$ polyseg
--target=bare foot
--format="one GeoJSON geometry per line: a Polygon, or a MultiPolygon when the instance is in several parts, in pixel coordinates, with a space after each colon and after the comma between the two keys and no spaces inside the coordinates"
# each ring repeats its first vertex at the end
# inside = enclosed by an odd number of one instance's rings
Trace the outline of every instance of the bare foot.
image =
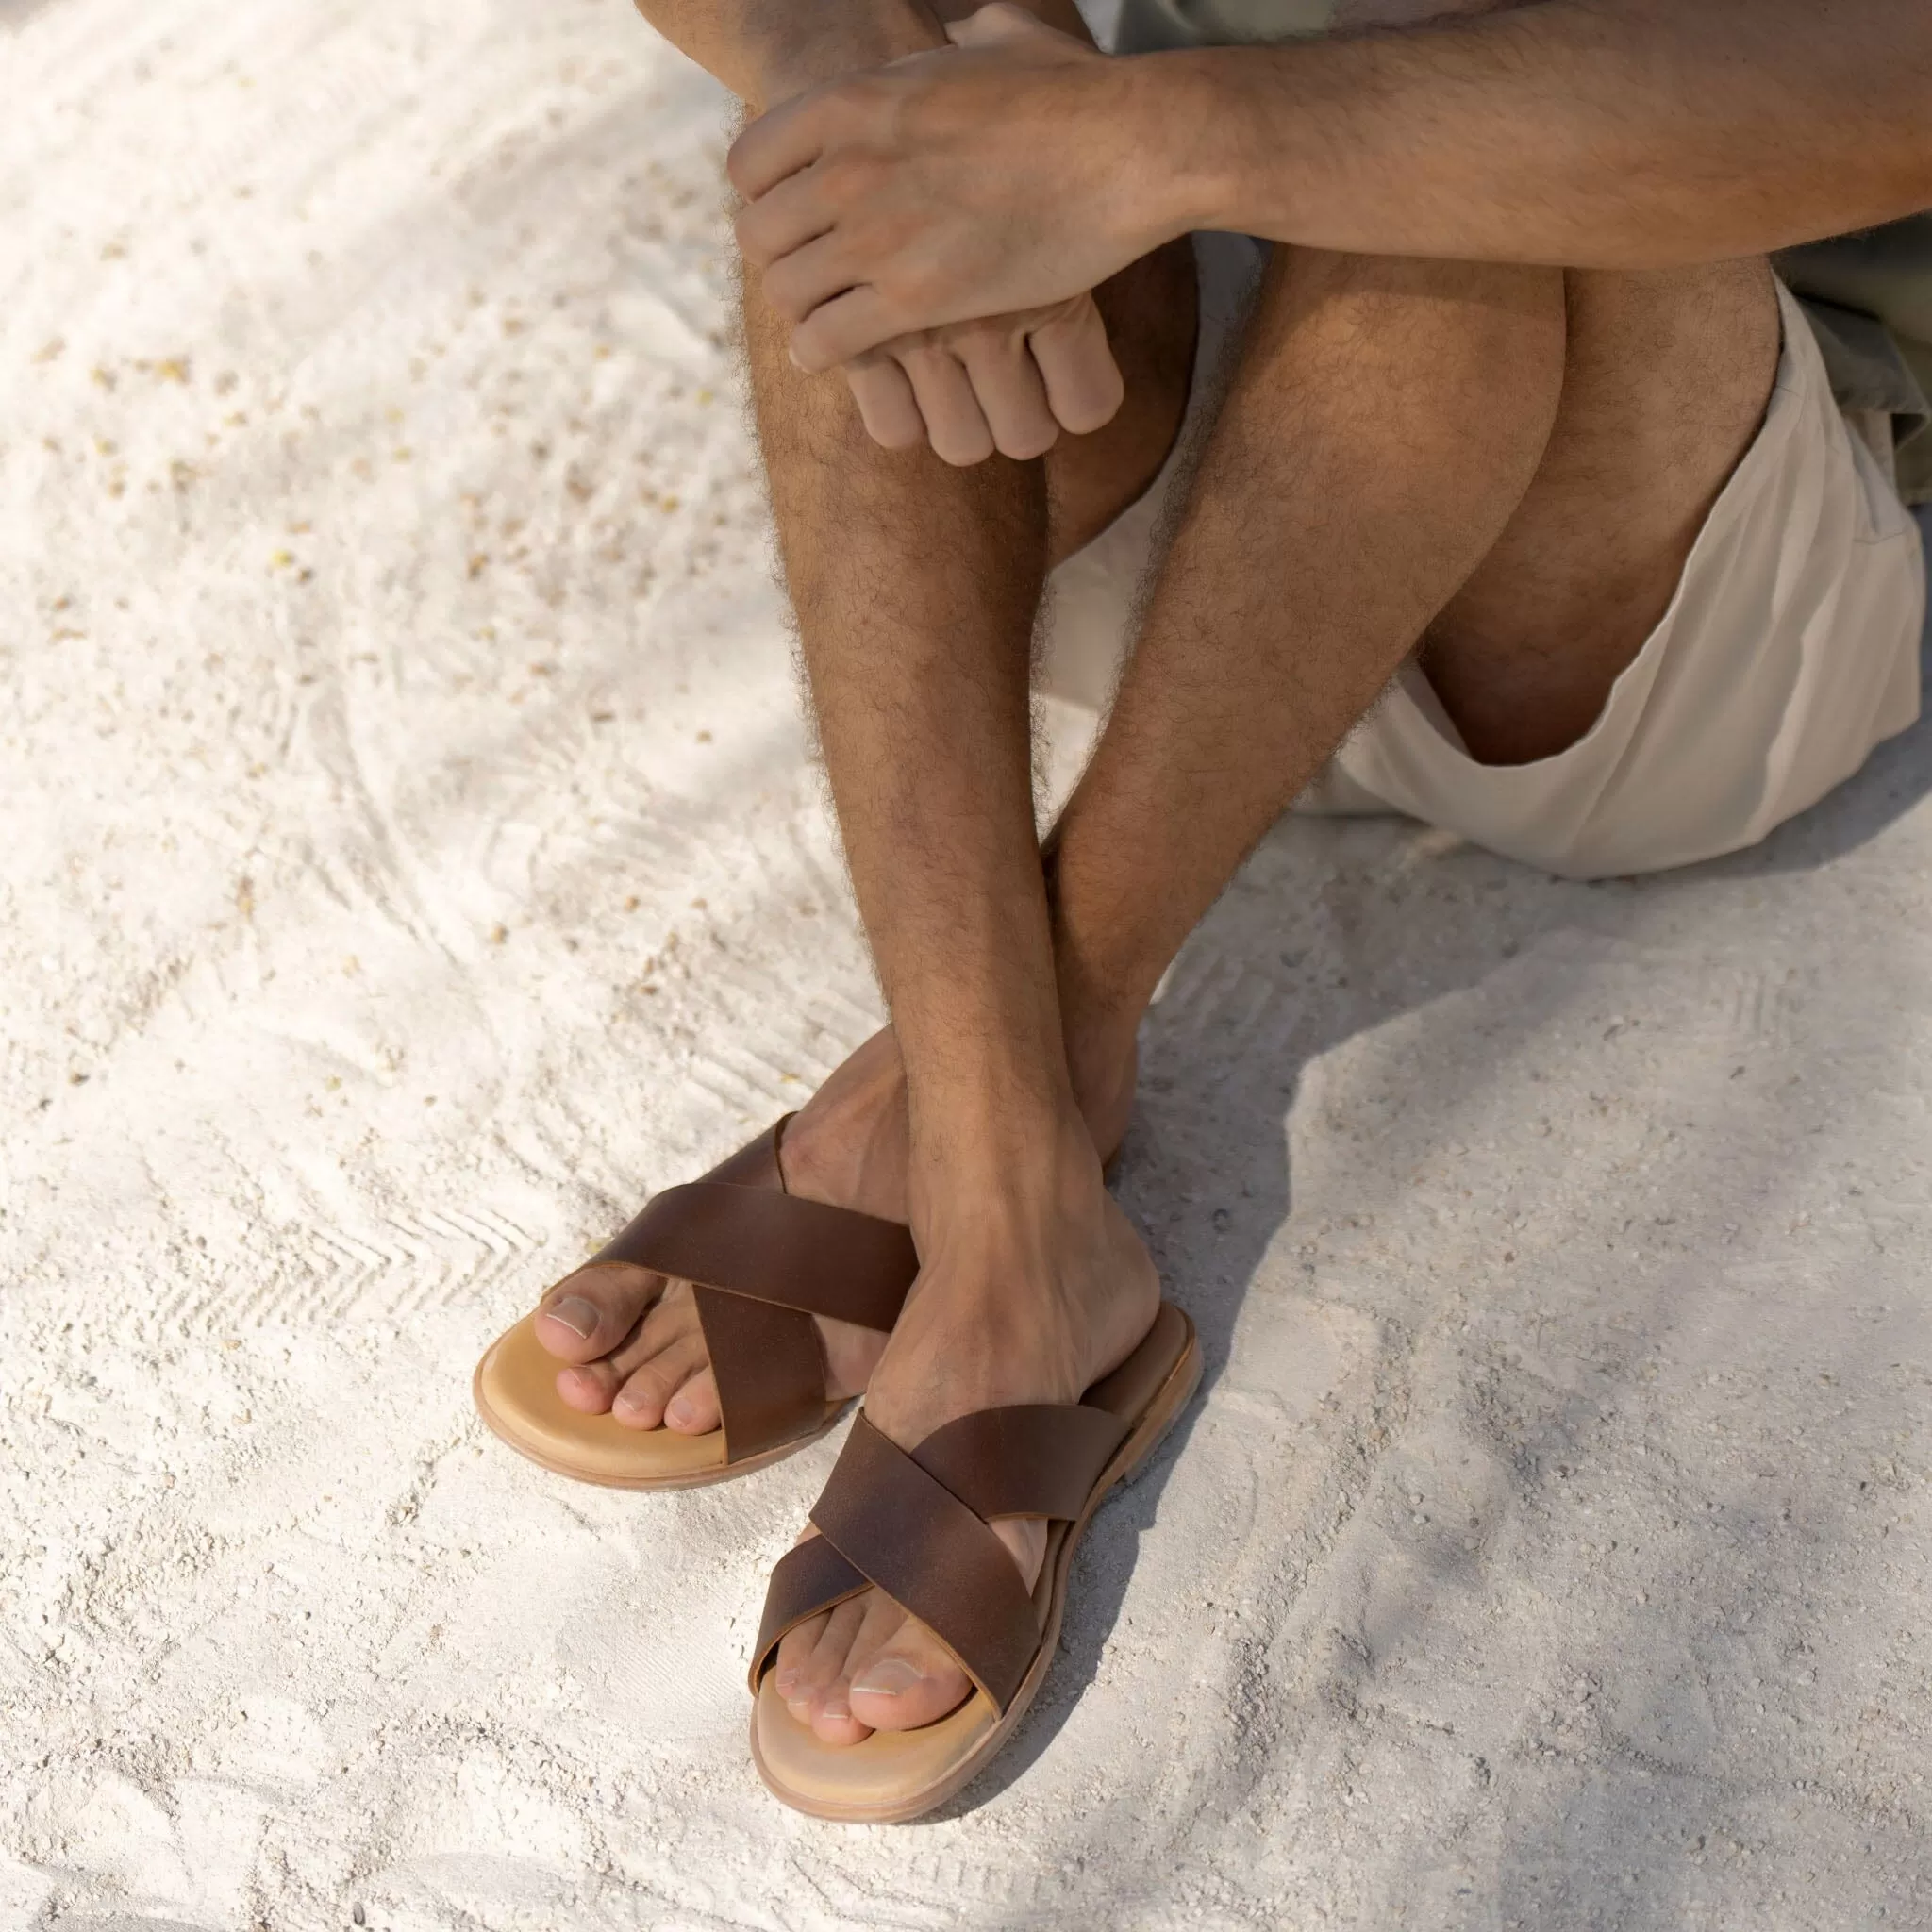
{"type": "MultiPolygon", "coordinates": [[[[550,1290],[536,1320],[541,1345],[567,1365],[557,1376],[558,1394],[566,1405],[584,1413],[608,1413],[624,1426],[699,1435],[720,1426],[721,1409],[691,1286],[623,1262],[582,1267],[550,1290]]],[[[903,1067],[895,1039],[889,1027],[874,1035],[843,1062],[789,1124],[780,1148],[780,1165],[789,1192],[902,1223],[907,1219],[908,1127],[903,1067]]],[[[828,1400],[844,1400],[864,1391],[887,1340],[874,1329],[815,1317],[826,1363],[828,1400]]],[[[1111,1152],[1124,1132],[1133,1101],[1132,1045],[1107,1057],[1112,1076],[1097,1082],[1089,1113],[1095,1141],[1111,1152]]]]}
{"type": "MultiPolygon", "coordinates": [[[[866,1393],[866,1415],[892,1441],[908,1449],[949,1420],[988,1407],[1027,1402],[1071,1402],[1133,1352],[1154,1320],[1160,1298],[1157,1273],[1146,1248],[1107,1191],[1088,1135],[1073,1124],[1044,1158],[1018,1159],[1010,1147],[986,1168],[986,1181],[957,1192],[921,1229],[924,1267],[866,1393]]],[[[828,1744],[856,1744],[874,1729],[909,1729],[937,1721],[964,1701],[973,1687],[945,1645],[883,1593],[870,1590],[787,1633],[775,1659],[776,1688],[794,1717],[828,1744]]],[[[1029,1589],[1038,1577],[1046,1548],[1046,1524],[1036,1518],[994,1523],[1029,1589]]]]}

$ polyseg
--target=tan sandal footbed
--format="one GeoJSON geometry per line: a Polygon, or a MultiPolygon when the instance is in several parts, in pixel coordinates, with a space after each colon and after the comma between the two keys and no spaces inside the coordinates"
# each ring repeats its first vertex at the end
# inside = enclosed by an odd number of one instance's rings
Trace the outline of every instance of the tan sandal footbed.
{"type": "Polygon", "coordinates": [[[556,1393],[556,1380],[561,1363],[536,1339],[534,1312],[492,1343],[479,1362],[473,1377],[473,1397],[481,1419],[499,1439],[527,1459],[554,1474],[597,1486],[640,1491],[688,1489],[722,1481],[774,1464],[817,1441],[837,1424],[849,1403],[826,1403],[819,1425],[774,1446],[734,1459],[727,1457],[725,1432],[721,1428],[691,1436],[666,1428],[632,1429],[607,1414],[590,1414],[568,1407],[556,1393]]]}

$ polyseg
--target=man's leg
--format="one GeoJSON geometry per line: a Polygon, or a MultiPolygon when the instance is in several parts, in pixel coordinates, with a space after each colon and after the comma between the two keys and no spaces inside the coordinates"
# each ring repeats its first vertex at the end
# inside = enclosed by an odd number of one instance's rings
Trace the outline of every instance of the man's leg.
{"type": "MultiPolygon", "coordinates": [[[[1107,731],[1057,831],[1051,855],[1058,971],[1069,1058],[1082,1091],[1105,1090],[1131,1061],[1133,1034],[1160,972],[1245,854],[1363,711],[1420,637],[1477,698],[1463,708],[1521,741],[1566,742],[1581,732],[1666,603],[1698,526],[1760,419],[1777,357],[1776,308],[1760,264],[1669,277],[1565,277],[1560,272],[1357,259],[1306,253],[1277,257],[1107,731]],[[1607,615],[1554,634],[1570,644],[1552,653],[1542,625],[1592,608],[1607,615]]],[[[780,1688],[827,1740],[931,1721],[966,1692],[958,1666],[922,1628],[875,1598],[860,1599],[789,1640],[780,1656],[780,1688]]],[[[952,1362],[988,1345],[935,1303],[925,1360],[901,1384],[902,1339],[891,1343],[867,1397],[875,1415],[953,1413],[943,1383],[952,1362]]]]}
{"type": "Polygon", "coordinates": [[[1233,380],[1104,735],[1055,833],[1051,857],[1060,978],[1075,1065],[1107,1064],[1123,1052],[1167,963],[1254,843],[1309,780],[1509,525],[1542,463],[1563,394],[1566,334],[1560,271],[1366,258],[1280,249],[1272,259],[1233,380]]]}
{"type": "Polygon", "coordinates": [[[1125,1052],[1158,977],[1255,838],[1296,796],[1419,637],[1424,665],[1474,756],[1499,764],[1552,755],[1581,738],[1667,607],[1698,530],[1762,420],[1780,350],[1779,308],[1762,260],[1643,276],[1372,260],[1301,253],[1276,258],[1238,378],[1106,734],[1057,831],[1052,865],[1063,1004],[1075,1077],[1091,1082],[1125,1052]]]}
{"type": "MultiPolygon", "coordinates": [[[[1532,478],[1557,406],[1562,351],[1560,277],[1537,272],[1420,270],[1337,261],[1272,275],[1109,730],[1066,819],[1059,846],[1060,991],[1078,1013],[1137,1018],[1165,959],[1284,803],[1283,769],[1316,762],[1368,705],[1432,616],[1499,536],[1532,478]],[[1519,406],[1494,407],[1505,370],[1519,406]]],[[[1055,1136],[1067,1112],[1058,1005],[1034,975],[1054,970],[1018,765],[1018,712],[1011,713],[1006,847],[963,875],[958,856],[991,802],[962,770],[959,793],[920,805],[874,797],[871,826],[843,816],[862,905],[880,952],[911,1088],[915,1224],[927,1271],[870,1384],[867,1409],[889,1434],[908,1441],[954,1414],[995,1401],[1067,1400],[1137,1338],[1152,1312],[1152,1268],[1102,1206],[1091,1145],[1076,1163],[1055,1136]],[[922,851],[946,852],[941,901],[925,911],[895,880],[935,862],[922,851]],[[936,1210],[945,1204],[999,1231],[993,1249],[936,1210]],[[947,967],[958,955],[976,993],[962,1005],[947,967]],[[1025,901],[982,932],[989,911],[1018,891],[1025,901]],[[922,1115],[934,1090],[958,1119],[922,1115]],[[899,978],[886,963],[903,921],[899,978]],[[867,863],[895,868],[876,880],[869,905],[867,863]]],[[[931,1721],[965,1694],[958,1668],[926,1632],[876,1594],[856,1599],[780,1646],[778,1689],[828,1742],[931,1721]]],[[[938,727],[986,674],[973,653],[947,665],[875,662],[868,682],[923,684],[938,727]]],[[[834,785],[853,746],[825,733],[834,785]]],[[[1039,1525],[1015,1554],[1037,1565],[1039,1525]]]]}
{"type": "MultiPolygon", "coordinates": [[[[1097,292],[1128,398],[1114,423],[1090,437],[1064,439],[1042,463],[991,461],[970,471],[952,471],[925,451],[885,453],[868,441],[841,379],[801,377],[786,358],[776,322],[749,291],[744,324],[760,429],[787,574],[812,680],[838,682],[848,660],[884,694],[915,670],[947,725],[979,730],[974,751],[1008,812],[1000,833],[1010,844],[1022,802],[1011,774],[1028,771],[1026,663],[1048,554],[1084,541],[1152,481],[1179,429],[1194,341],[1192,259],[1184,242],[1135,265],[1097,292]]],[[[581,1271],[552,1291],[537,1332],[561,1364],[558,1391],[571,1405],[639,1427],[704,1432],[719,1425],[717,1396],[690,1291],[637,1268],[602,1266],[581,1271]]],[[[781,1160],[791,1191],[894,1219],[906,1216],[908,1128],[901,1055],[890,1030],[860,1048],[809,1101],[787,1131],[781,1160]]],[[[861,1391],[883,1344],[874,1331],[821,1321],[831,1394],[861,1391]]],[[[1089,1100],[1092,1129],[1110,1147],[1123,1128],[1131,1094],[1119,1085],[1089,1100]]],[[[847,766],[842,705],[820,707],[836,789],[847,766]]],[[[1024,831],[1031,879],[1011,878],[1008,889],[1038,894],[1040,869],[1028,805],[1024,831]]],[[[908,889],[931,889],[944,854],[908,863],[908,889]]],[[[1078,27],[1068,0],[1041,0],[1037,10],[1058,26],[1078,27]]],[[[891,761],[928,756],[911,739],[893,737],[891,761]]],[[[978,795],[950,808],[982,816],[978,795]]],[[[854,54],[850,36],[838,40],[841,62],[854,54]]],[[[969,10],[945,0],[938,14],[969,10]]]]}

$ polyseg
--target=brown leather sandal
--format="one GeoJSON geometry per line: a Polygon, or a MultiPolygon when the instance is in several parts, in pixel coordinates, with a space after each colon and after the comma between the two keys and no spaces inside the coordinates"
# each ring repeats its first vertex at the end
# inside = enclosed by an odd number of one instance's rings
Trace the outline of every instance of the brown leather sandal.
{"type": "Polygon", "coordinates": [[[810,1519],[821,1534],[796,1546],[774,1566],[751,1673],[753,1757],[769,1790],[793,1808],[836,1822],[897,1823],[931,1810],[966,1785],[1002,1747],[1041,1687],[1058,1643],[1072,1557],[1084,1529],[1111,1487],[1134,1474],[1160,1441],[1199,1383],[1202,1353],[1191,1320],[1167,1303],[1134,1355],[1073,1405],[1027,1405],[978,1411],[939,1428],[908,1455],[859,1416],[810,1519]],[[770,1675],[780,1639],[794,1625],[874,1585],[932,1628],[952,1650],[975,1690],[951,1715],[914,1731],[876,1732],[852,1747],[828,1746],[791,1716],[770,1675]],[[1012,1515],[1050,1519],[1046,1557],[1030,1596],[989,1522],[1012,1515]]]}
{"type": "Polygon", "coordinates": [[[704,1435],[626,1428],[608,1414],[587,1414],[566,1407],[555,1389],[561,1362],[536,1339],[533,1313],[491,1344],[475,1370],[472,1392],[484,1422],[509,1446],[554,1473],[594,1484],[631,1489],[684,1489],[726,1479],[791,1455],[826,1432],[847,1405],[826,1400],[824,1358],[812,1316],[820,1315],[891,1332],[918,1269],[912,1239],[904,1224],[789,1194],[777,1153],[789,1114],[699,1181],[663,1191],[587,1265],[625,1262],[691,1283],[720,1398],[723,1426],[704,1435]]]}

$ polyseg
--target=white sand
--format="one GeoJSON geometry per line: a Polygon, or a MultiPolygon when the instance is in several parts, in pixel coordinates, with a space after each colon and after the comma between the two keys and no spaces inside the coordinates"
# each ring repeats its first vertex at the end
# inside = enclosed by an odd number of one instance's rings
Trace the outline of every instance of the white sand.
{"type": "Polygon", "coordinates": [[[1447,1926],[1787,1927],[1929,1924],[1932,1227],[1932,727],[1753,857],[1638,885],[1559,886],[1410,826],[1290,824],[1271,839],[1192,944],[1153,1021],[1125,1193],[1208,1341],[1210,1386],[1188,1430],[1090,1538],[1057,1674],[998,1771],[938,1822],[891,1833],[817,1826],[771,1803],[748,1768],[741,1672],[764,1578],[833,1459],[830,1443],[755,1480],[674,1499],[607,1494],[543,1476],[484,1437],[466,1386],[481,1345],[650,1188],[688,1175],[803,1093],[874,1024],[877,1008],[802,739],[727,353],[716,180],[721,100],[616,3],[0,3],[0,1926],[254,1928],[1447,1926]]]}

